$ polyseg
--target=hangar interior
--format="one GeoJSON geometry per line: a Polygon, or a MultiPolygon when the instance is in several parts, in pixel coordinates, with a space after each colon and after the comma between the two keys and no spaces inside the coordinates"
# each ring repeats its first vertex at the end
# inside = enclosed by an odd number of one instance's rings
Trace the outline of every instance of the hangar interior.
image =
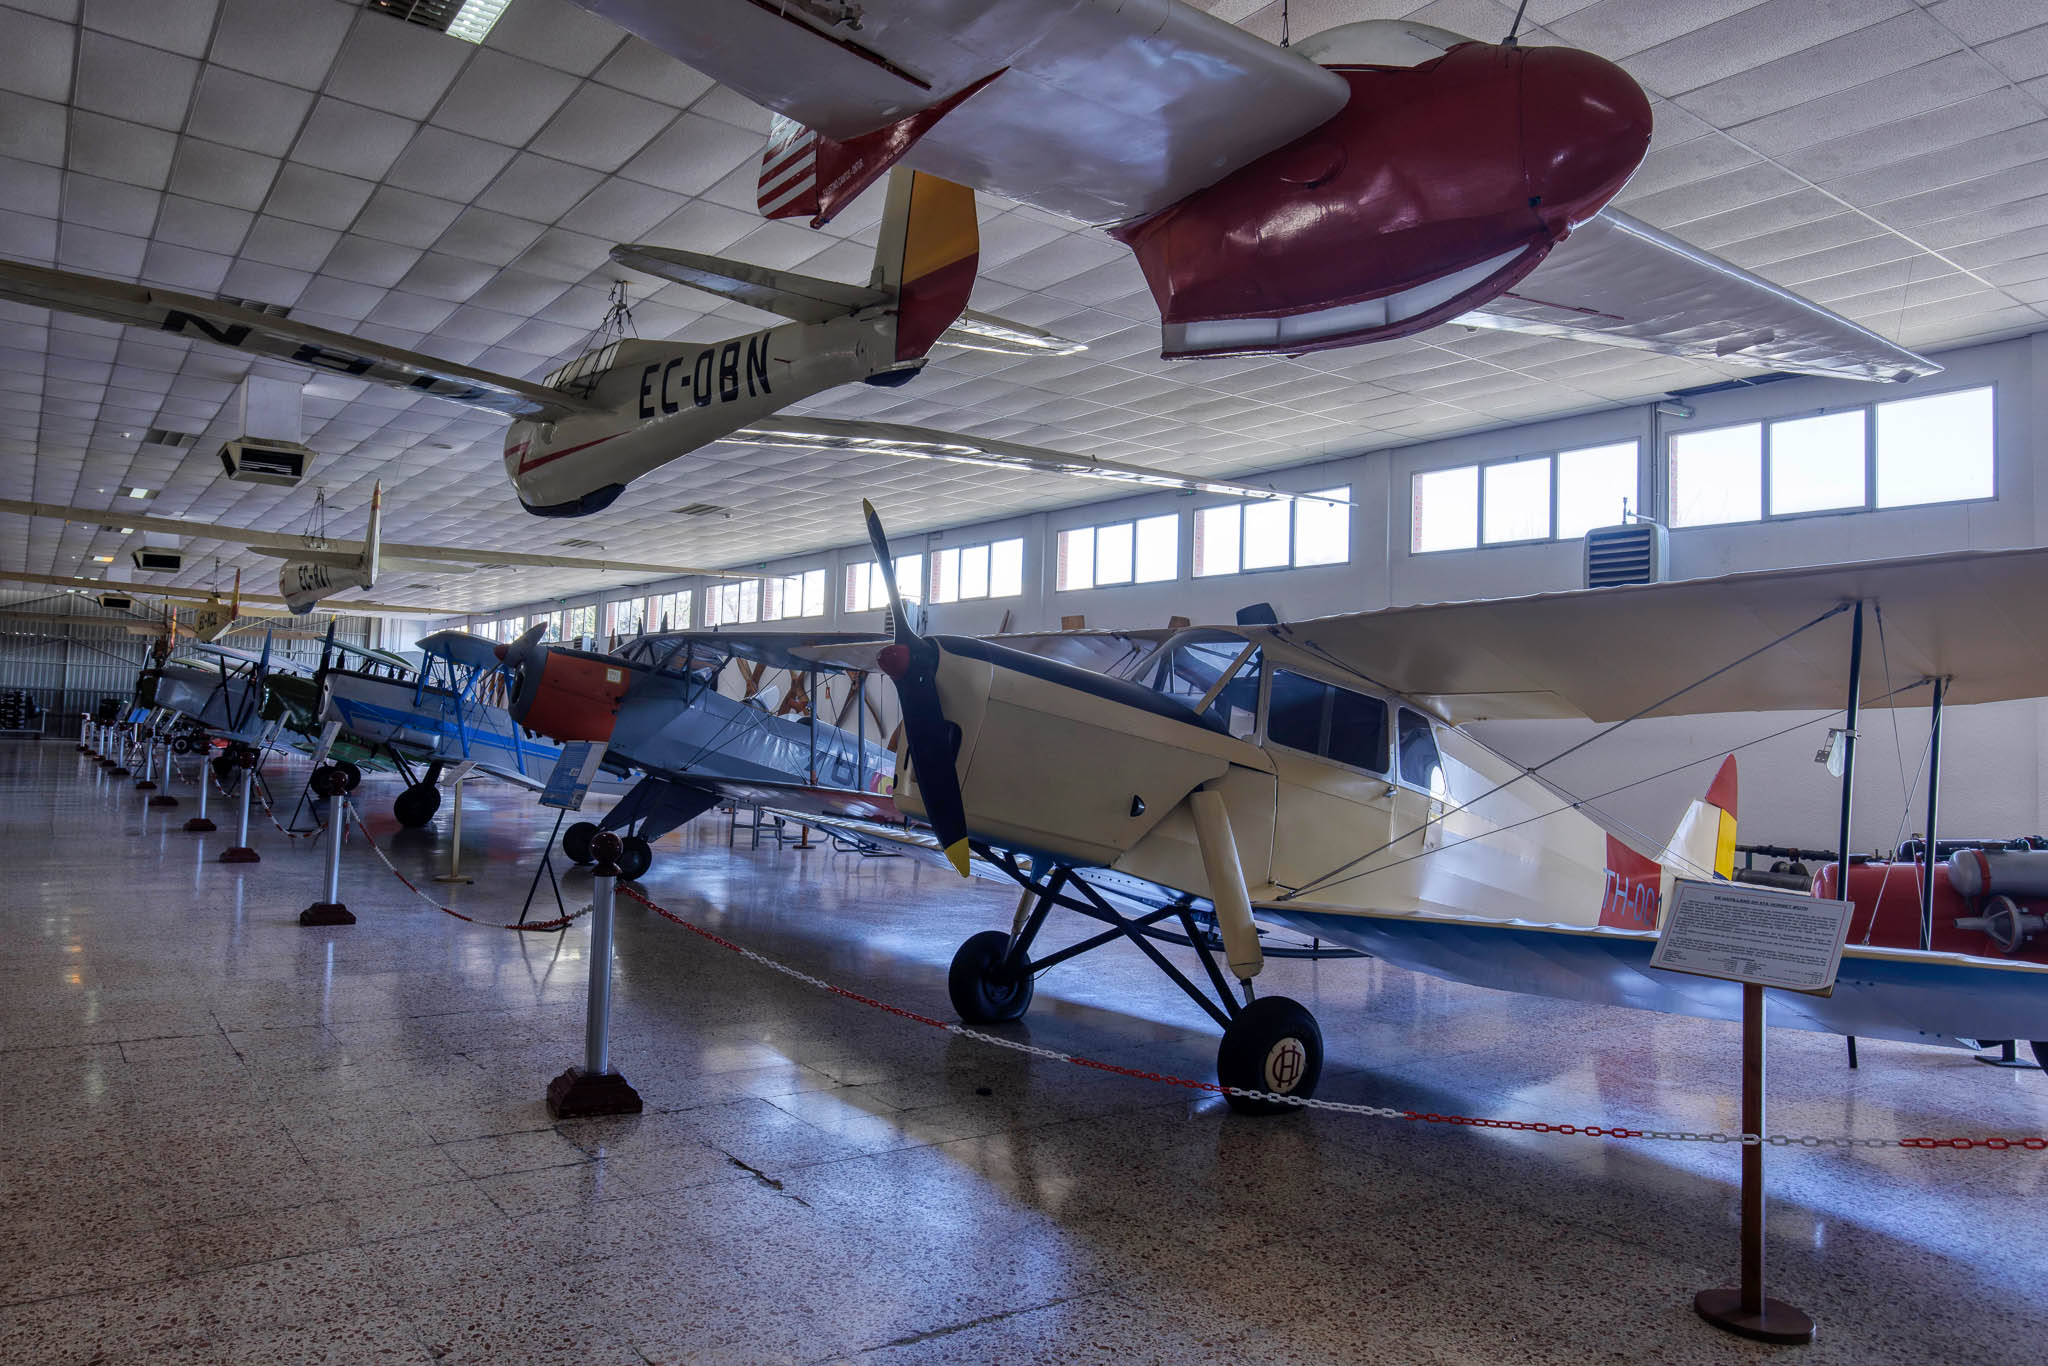
{"type": "MultiPolygon", "coordinates": [[[[928,0],[0,0],[0,823],[9,857],[0,1046],[19,1100],[4,1191],[0,1358],[30,1362],[745,1362],[1737,1360],[1789,1341],[1815,1361],[2038,1360],[2048,1004],[2048,714],[2034,684],[2048,519],[2048,15],[2019,0],[1307,0],[999,1],[979,26],[928,0]],[[1483,143],[1396,119],[1481,46],[1502,71],[1571,49],[1640,90],[1643,141],[1599,199],[1517,265],[1410,329],[1383,288],[1377,331],[1164,359],[1215,319],[1183,320],[1143,234],[1222,186],[1287,204],[1383,165],[1354,208],[1407,193],[1447,245],[1469,228],[1431,194],[1473,189],[1483,143]],[[1821,995],[1654,966],[1691,881],[1842,906],[1821,995]],[[1236,84],[1391,81],[1390,139],[1333,153],[1236,84]],[[1721,1323],[1694,1294],[1764,1273],[1738,1254],[1768,1246],[1769,1288],[1802,1318],[1721,1323]],[[1045,93],[1129,59],[1196,92],[1124,84],[1115,119],[1045,93]],[[866,187],[788,217],[772,183],[781,156],[812,157],[802,194],[866,187]],[[1752,998],[1770,1054],[1768,1128],[1743,1097],[1752,998]],[[1665,255],[1632,274],[1598,265],[1618,223],[1665,255]],[[1187,180],[1127,214],[1085,212],[1153,171],[1187,180]],[[904,341],[924,286],[948,295],[938,340],[904,341]],[[1287,688],[1319,698],[1321,732],[1289,742],[1287,688]],[[729,345],[767,330],[756,406],[729,345]],[[897,143],[868,142],[883,88],[897,143]],[[1003,51],[986,91],[958,74],[1003,51]]],[[[1192,239],[1228,280],[1315,280],[1395,252],[1396,227],[1305,263],[1286,219],[1192,239]]],[[[1619,99],[1569,131],[1597,151],[1631,126],[1619,99]]]]}

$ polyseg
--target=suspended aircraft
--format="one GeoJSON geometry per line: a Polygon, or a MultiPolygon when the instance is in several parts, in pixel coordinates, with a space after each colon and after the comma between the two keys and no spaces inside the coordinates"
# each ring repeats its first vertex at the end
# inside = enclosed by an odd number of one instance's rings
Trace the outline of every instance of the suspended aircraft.
{"type": "Polygon", "coordinates": [[[505,469],[524,507],[540,516],[581,516],[607,508],[633,479],[715,441],[832,449],[1108,479],[1128,484],[1215,492],[1251,499],[1292,498],[1267,487],[1189,476],[1082,455],[898,424],[775,416],[783,407],[847,383],[897,386],[915,378],[935,346],[955,336],[978,349],[1033,355],[1067,353],[1074,344],[1020,325],[977,315],[961,321],[978,262],[978,231],[972,193],[935,177],[905,171],[891,179],[872,276],[864,289],[653,247],[621,247],[621,262],[789,316],[784,326],[709,345],[616,337],[536,382],[493,374],[206,298],[0,260],[0,298],[205,339],[224,346],[488,410],[514,419],[505,437],[505,469]]]}
{"type": "MultiPolygon", "coordinates": [[[[179,518],[119,514],[120,521],[130,530],[237,544],[285,561],[278,576],[282,605],[294,615],[305,615],[321,602],[346,591],[373,588],[381,569],[411,574],[467,574],[486,567],[532,567],[629,573],[658,576],[748,577],[740,574],[682,565],[592,558],[548,553],[457,548],[381,541],[382,503],[380,482],[374,485],[363,541],[332,538],[325,534],[325,494],[308,535],[246,529],[179,518]]],[[[100,509],[0,499],[0,512],[104,526],[114,514],[100,509]]],[[[196,627],[202,639],[218,639],[239,616],[240,576],[236,571],[234,607],[222,619],[218,594],[201,611],[196,627]]],[[[389,609],[350,600],[334,603],[328,610],[435,610],[439,609],[389,609]]]]}
{"type": "MultiPolygon", "coordinates": [[[[1240,1109],[1267,1110],[1312,1092],[1321,1068],[1321,1031],[1305,1007],[1252,989],[1264,963],[1254,920],[1366,951],[1401,966],[1477,985],[1715,1018],[1740,1018],[1737,986],[1648,968],[1674,878],[1732,875],[1738,786],[1733,757],[1665,840],[1489,750],[1462,725],[1486,719],[1572,718],[1621,725],[1647,715],[1841,708],[1857,675],[1908,680],[1862,706],[1904,706],[1937,680],[1952,704],[2040,695],[2048,647],[2032,626],[2048,608],[2048,549],[1953,554],[1184,631],[1167,641],[1145,679],[1114,678],[971,637],[917,635],[889,583],[897,628],[890,645],[798,651],[825,664],[877,668],[893,680],[904,718],[893,801],[932,832],[824,818],[813,823],[1014,879],[1028,894],[1011,929],[981,932],[962,944],[948,976],[952,1003],[969,1022],[1018,1019],[1044,969],[1161,921],[1213,907],[1224,963],[1200,949],[1215,1000],[1156,952],[1152,958],[1224,1028],[1217,1069],[1240,1109]],[[1033,944],[1054,907],[1074,909],[1112,927],[1081,944],[1033,959],[1033,944]],[[1882,632],[1863,632],[1865,606],[1882,613],[1882,632]]],[[[1849,943],[1833,996],[1774,996],[1775,1022],[1808,1029],[1926,1042],[2048,1037],[2048,936],[2021,934],[1995,909],[1942,927],[1941,952],[1889,921],[1849,943]]],[[[886,580],[894,564],[872,507],[868,529],[886,580]]]]}
{"type": "Polygon", "coordinates": [[[1480,42],[1407,19],[1342,24],[1280,48],[1177,0],[993,0],[965,9],[949,0],[870,0],[860,5],[714,0],[574,0],[774,112],[757,188],[762,213],[822,224],[898,163],[1094,225],[1133,250],[1161,313],[1164,357],[1293,354],[1401,337],[1450,321],[1806,373],[1889,381],[1937,372],[1939,366],[1853,323],[1606,206],[1637,168],[1651,141],[1651,105],[1623,69],[1583,50],[1480,42]]]}

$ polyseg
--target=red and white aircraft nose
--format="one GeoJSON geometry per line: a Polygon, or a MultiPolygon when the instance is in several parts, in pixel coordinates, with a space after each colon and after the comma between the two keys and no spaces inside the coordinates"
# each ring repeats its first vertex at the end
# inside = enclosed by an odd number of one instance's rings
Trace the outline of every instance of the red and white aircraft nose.
{"type": "Polygon", "coordinates": [[[1521,50],[1520,100],[1524,159],[1532,198],[1536,198],[1539,215],[1551,226],[1567,229],[1593,216],[1622,188],[1646,153],[1653,127],[1649,101],[1639,85],[1621,67],[1591,53],[1570,48],[1548,47],[1521,50]]]}

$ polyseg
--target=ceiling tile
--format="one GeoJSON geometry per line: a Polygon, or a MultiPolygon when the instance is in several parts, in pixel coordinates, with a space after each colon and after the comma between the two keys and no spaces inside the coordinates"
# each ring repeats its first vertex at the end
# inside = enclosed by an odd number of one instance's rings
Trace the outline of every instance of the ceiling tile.
{"type": "Polygon", "coordinates": [[[4,11],[7,41],[0,44],[0,89],[47,100],[66,101],[72,93],[76,31],[70,25],[16,11],[4,11]]]}
{"type": "Polygon", "coordinates": [[[347,227],[361,210],[373,189],[369,182],[294,163],[284,167],[263,207],[267,214],[317,226],[339,229],[347,227]]]}
{"type": "Polygon", "coordinates": [[[515,147],[525,145],[562,106],[578,83],[574,76],[489,48],[477,52],[432,117],[435,125],[474,137],[515,147]]]}
{"type": "Polygon", "coordinates": [[[168,180],[177,139],[170,133],[82,111],[73,114],[69,163],[73,170],[162,190],[168,180]]]}
{"type": "Polygon", "coordinates": [[[533,152],[603,172],[616,171],[677,117],[675,109],[600,85],[585,84],[566,103],[529,146],[533,152]]]}
{"type": "Polygon", "coordinates": [[[653,47],[637,37],[629,36],[595,74],[595,78],[603,83],[658,102],[679,108],[687,106],[710,90],[714,81],[653,47]]]}
{"type": "Polygon", "coordinates": [[[473,45],[416,23],[377,22],[378,16],[369,16],[370,21],[357,23],[347,38],[324,92],[328,95],[416,120],[427,118],[476,49],[473,45]]]}
{"type": "Polygon", "coordinates": [[[624,37],[617,26],[563,0],[519,0],[502,15],[486,40],[488,49],[506,52],[582,76],[598,68],[624,37]]]}
{"type": "Polygon", "coordinates": [[[278,180],[279,159],[194,138],[180,138],[170,180],[170,190],[184,196],[251,210],[261,207],[272,192],[273,182],[278,180]]]}
{"type": "Polygon", "coordinates": [[[33,162],[55,166],[63,164],[66,118],[64,105],[0,90],[0,154],[33,162]]]}
{"type": "Polygon", "coordinates": [[[198,70],[196,61],[88,30],[79,41],[75,102],[79,108],[174,131],[184,124],[198,70]]]}
{"type": "Polygon", "coordinates": [[[200,138],[272,156],[284,156],[300,130],[314,99],[308,91],[219,66],[209,66],[202,77],[185,132],[200,138]]]}
{"type": "Polygon", "coordinates": [[[461,204],[405,190],[386,184],[375,190],[352,226],[353,232],[418,248],[430,247],[464,209],[461,204]]]}
{"type": "Polygon", "coordinates": [[[88,29],[103,31],[139,43],[198,58],[206,53],[218,10],[218,0],[91,0],[83,17],[88,29]]]}
{"type": "Polygon", "coordinates": [[[430,125],[422,126],[414,140],[393,165],[386,179],[392,184],[415,192],[466,201],[481,192],[505,167],[513,155],[512,149],[430,125]]]}
{"type": "Polygon", "coordinates": [[[544,223],[556,221],[604,178],[599,172],[521,151],[475,203],[480,207],[544,223]]]}
{"type": "Polygon", "coordinates": [[[374,181],[383,176],[410,144],[418,126],[414,121],[324,96],[316,104],[292,152],[294,161],[374,181]]]}

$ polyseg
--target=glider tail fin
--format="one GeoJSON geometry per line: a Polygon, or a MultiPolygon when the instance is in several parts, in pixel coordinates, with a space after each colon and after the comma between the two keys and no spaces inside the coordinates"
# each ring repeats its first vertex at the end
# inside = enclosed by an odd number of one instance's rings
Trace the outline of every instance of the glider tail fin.
{"type": "Polygon", "coordinates": [[[1738,781],[1735,757],[1726,757],[1704,796],[1691,802],[1659,859],[1646,858],[1612,835],[1607,835],[1607,878],[1598,922],[1605,927],[1656,930],[1674,876],[1733,878],[1737,832],[1738,781]]]}
{"type": "Polygon", "coordinates": [[[978,267],[978,228],[972,190],[924,173],[899,171],[892,173],[871,286],[891,291],[897,300],[896,358],[899,363],[920,360],[965,310],[978,267]]]}

